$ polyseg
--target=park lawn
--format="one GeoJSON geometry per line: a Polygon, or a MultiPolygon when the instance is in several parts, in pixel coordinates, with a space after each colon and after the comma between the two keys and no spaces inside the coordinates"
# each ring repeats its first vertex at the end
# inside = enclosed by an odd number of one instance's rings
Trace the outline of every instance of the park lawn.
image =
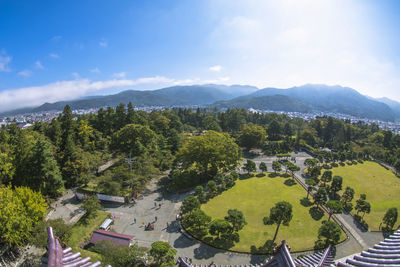
{"type": "Polygon", "coordinates": [[[80,246],[83,242],[88,241],[91,237],[93,231],[98,229],[105,219],[110,217],[110,213],[99,210],[96,217],[90,219],[86,222],[83,221],[82,218],[72,227],[72,233],[70,238],[68,242],[68,246],[70,246],[74,252],[80,251],[82,255],[82,258],[86,257],[90,257],[92,262],[100,261],[102,256],[97,253],[82,249],[80,246]]]}
{"type": "MultiPolygon", "coordinates": [[[[278,176],[272,178],[265,175],[261,177],[255,177],[243,180],[237,180],[235,186],[201,206],[202,210],[214,219],[224,217],[229,209],[237,209],[242,211],[248,224],[243,229],[239,231],[240,241],[234,245],[231,249],[236,251],[245,252],[250,252],[250,248],[253,244],[257,247],[264,245],[267,240],[272,239],[276,229],[276,225],[263,225],[263,218],[269,215],[270,208],[280,201],[288,201],[293,207],[293,217],[289,226],[281,225],[275,243],[280,244],[281,240],[286,240],[292,251],[299,251],[312,249],[318,237],[318,229],[320,228],[322,221],[328,219],[325,215],[317,221],[313,219],[309,213],[310,207],[305,207],[300,204],[300,200],[306,196],[306,192],[301,186],[297,184],[289,186],[283,183],[290,178],[278,176]]],[[[346,238],[345,233],[342,233],[341,240],[346,238]]]]}
{"type": "MultiPolygon", "coordinates": [[[[371,213],[365,215],[364,219],[369,224],[369,230],[378,231],[384,215],[389,208],[394,207],[400,208],[400,180],[391,170],[387,170],[376,162],[366,161],[361,164],[340,166],[332,169],[333,175],[343,176],[343,190],[338,194],[341,194],[347,186],[352,187],[355,191],[355,196],[353,202],[353,207],[355,207],[355,200],[359,199],[360,194],[366,194],[367,200],[371,205],[371,213]]],[[[396,226],[400,224],[400,219],[400,217],[395,225],[396,226]]]]}

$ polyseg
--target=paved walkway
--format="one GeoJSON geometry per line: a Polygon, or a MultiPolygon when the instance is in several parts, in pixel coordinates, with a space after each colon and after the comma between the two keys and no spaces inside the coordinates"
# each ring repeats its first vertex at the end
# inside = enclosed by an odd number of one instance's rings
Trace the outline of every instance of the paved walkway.
{"type": "Polygon", "coordinates": [[[76,223],[85,213],[80,207],[80,202],[75,199],[73,191],[69,188],[63,195],[50,205],[52,209],[46,216],[46,220],[51,219],[56,219],[61,218],[68,224],[72,225],[76,223]]]}

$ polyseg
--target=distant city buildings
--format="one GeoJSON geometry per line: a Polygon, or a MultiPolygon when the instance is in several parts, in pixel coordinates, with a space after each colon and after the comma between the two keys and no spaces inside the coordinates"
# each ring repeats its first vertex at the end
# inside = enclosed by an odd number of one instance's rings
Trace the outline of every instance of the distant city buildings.
{"type": "MultiPolygon", "coordinates": [[[[263,110],[259,110],[251,108],[247,111],[254,113],[272,113],[285,114],[292,118],[301,118],[307,121],[310,121],[318,117],[329,116],[353,123],[363,122],[368,125],[374,124],[378,125],[380,129],[389,130],[396,134],[400,134],[400,122],[389,122],[371,119],[354,117],[354,116],[339,113],[323,112],[315,112],[307,113],[263,110]]],[[[25,128],[31,126],[35,122],[51,122],[51,120],[59,116],[62,111],[48,111],[44,112],[38,112],[0,117],[0,127],[12,123],[18,124],[20,128],[25,128]]],[[[89,109],[82,109],[72,110],[73,114],[82,115],[96,113],[100,108],[91,108],[89,109]]],[[[161,110],[167,107],[157,106],[150,106],[148,107],[136,107],[135,110],[142,110],[148,112],[155,110],[161,110]]],[[[108,107],[102,107],[105,109],[108,107]]]]}

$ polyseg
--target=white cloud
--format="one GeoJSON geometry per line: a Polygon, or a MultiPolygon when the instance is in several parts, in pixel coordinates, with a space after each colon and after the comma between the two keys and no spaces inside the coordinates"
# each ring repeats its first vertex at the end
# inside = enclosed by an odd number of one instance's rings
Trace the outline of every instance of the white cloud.
{"type": "Polygon", "coordinates": [[[75,72],[74,71],[71,75],[76,79],[79,79],[80,77],[79,73],[75,72]]]}
{"type": "Polygon", "coordinates": [[[11,70],[8,68],[8,64],[10,63],[12,59],[11,57],[6,55],[5,52],[0,51],[0,72],[7,72],[11,70]]]}
{"type": "Polygon", "coordinates": [[[0,112],[8,110],[20,108],[28,106],[37,106],[47,102],[52,102],[64,100],[69,100],[78,98],[100,90],[116,88],[122,89],[139,85],[152,84],[157,87],[161,85],[171,85],[175,83],[181,83],[177,80],[172,79],[160,76],[139,78],[135,80],[117,79],[102,81],[92,81],[88,79],[81,79],[66,81],[60,81],[40,86],[36,86],[14,89],[5,90],[0,92],[0,112]]]}
{"type": "Polygon", "coordinates": [[[40,61],[36,61],[35,63],[35,67],[38,69],[44,69],[44,68],[40,61]]]}
{"type": "Polygon", "coordinates": [[[377,17],[373,6],[356,1],[331,0],[323,1],[300,0],[292,1],[288,0],[274,1],[235,1],[221,0],[210,2],[209,16],[218,18],[215,28],[210,34],[208,40],[209,47],[213,49],[212,53],[218,55],[217,60],[222,63],[226,74],[232,77],[231,83],[252,84],[260,87],[273,86],[285,88],[292,86],[313,83],[338,84],[351,87],[365,94],[373,96],[388,96],[400,100],[398,92],[400,85],[400,63],[393,57],[389,57],[383,52],[379,42],[383,43],[385,31],[379,31],[379,27],[374,24],[377,17]]]}
{"type": "Polygon", "coordinates": [[[54,36],[50,39],[53,41],[57,42],[61,40],[62,38],[62,36],[58,35],[56,36],[54,36]]]}
{"type": "Polygon", "coordinates": [[[126,76],[126,72],[118,72],[120,73],[115,73],[114,72],[113,77],[118,78],[125,78],[126,76]]]}
{"type": "Polygon", "coordinates": [[[26,78],[32,76],[33,72],[32,74],[32,71],[28,70],[24,70],[17,73],[17,74],[21,76],[26,77],[26,78]]]}
{"type": "Polygon", "coordinates": [[[108,46],[108,42],[106,40],[102,39],[99,43],[100,46],[103,47],[107,47],[108,46]]]}
{"type": "Polygon", "coordinates": [[[216,72],[220,72],[222,68],[220,65],[217,65],[209,67],[209,70],[216,72]]]}
{"type": "Polygon", "coordinates": [[[50,53],[49,56],[56,59],[60,58],[60,56],[58,54],[54,53],[50,53]]]}
{"type": "Polygon", "coordinates": [[[96,68],[90,70],[90,72],[95,73],[100,73],[101,72],[99,68],[96,67],[96,68]]]}

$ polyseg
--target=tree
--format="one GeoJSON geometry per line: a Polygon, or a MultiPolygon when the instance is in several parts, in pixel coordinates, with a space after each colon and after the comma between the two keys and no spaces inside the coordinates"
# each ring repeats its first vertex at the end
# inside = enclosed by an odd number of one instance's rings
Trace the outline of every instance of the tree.
{"type": "Polygon", "coordinates": [[[268,134],[268,138],[273,141],[276,141],[280,139],[281,131],[281,127],[279,123],[275,120],[274,120],[269,124],[267,132],[268,134]]]}
{"type": "Polygon", "coordinates": [[[309,167],[308,170],[308,175],[318,183],[318,178],[321,173],[321,166],[316,166],[312,167],[309,167]]]}
{"type": "Polygon", "coordinates": [[[316,184],[315,180],[309,178],[307,179],[306,180],[306,184],[308,185],[307,190],[307,194],[306,198],[308,199],[309,197],[310,191],[311,193],[314,189],[315,191],[315,187],[314,187],[316,184]]]}
{"type": "Polygon", "coordinates": [[[29,238],[30,239],[32,231],[44,218],[47,206],[42,196],[39,192],[36,192],[27,187],[17,187],[13,190],[10,186],[0,186],[0,240],[6,243],[10,246],[24,246],[29,238]]]}
{"type": "Polygon", "coordinates": [[[318,238],[324,237],[325,239],[325,243],[334,245],[335,244],[340,240],[341,233],[341,229],[340,228],[335,222],[331,221],[324,221],[318,232],[318,238]]]}
{"type": "Polygon", "coordinates": [[[292,209],[292,205],[286,201],[282,201],[275,204],[275,206],[270,209],[270,214],[268,218],[264,217],[264,223],[268,222],[269,224],[274,223],[278,224],[272,241],[273,242],[274,242],[277,236],[279,228],[281,224],[288,226],[293,216],[292,209]]]}
{"type": "Polygon", "coordinates": [[[207,234],[208,228],[208,226],[211,221],[211,217],[205,214],[202,210],[198,209],[191,211],[191,213],[187,214],[182,217],[182,222],[183,226],[192,229],[194,234],[197,236],[201,237],[207,234]]]}
{"type": "Polygon", "coordinates": [[[264,142],[266,137],[266,132],[264,128],[260,126],[256,125],[247,125],[242,128],[239,138],[239,141],[241,146],[246,148],[249,150],[252,148],[261,146],[264,142]]]}
{"type": "Polygon", "coordinates": [[[325,188],[321,187],[321,189],[320,187],[314,195],[313,194],[314,204],[316,204],[318,208],[319,206],[320,205],[324,205],[326,202],[328,198],[327,193],[325,188]]]}
{"type": "Polygon", "coordinates": [[[317,165],[318,161],[317,159],[312,158],[308,158],[304,161],[304,165],[308,167],[309,169],[309,167],[313,167],[317,165]]]}
{"type": "Polygon", "coordinates": [[[92,195],[83,200],[81,207],[86,212],[85,216],[88,218],[91,218],[96,216],[98,210],[101,209],[100,201],[98,199],[96,195],[92,195]]]}
{"type": "Polygon", "coordinates": [[[182,203],[181,210],[181,211],[183,214],[190,213],[195,210],[200,208],[200,203],[198,199],[196,197],[192,196],[187,196],[182,203]]]}
{"type": "Polygon", "coordinates": [[[283,128],[283,134],[290,137],[293,135],[293,130],[289,123],[286,123],[283,128]]]}
{"type": "Polygon", "coordinates": [[[13,159],[12,158],[10,154],[6,153],[4,153],[0,151],[0,184],[7,184],[11,182],[15,172],[15,168],[12,162],[13,159]]]}
{"type": "Polygon", "coordinates": [[[341,202],[337,200],[329,200],[325,205],[328,210],[329,216],[328,221],[330,220],[331,216],[335,213],[341,213],[343,209],[341,202]]]}
{"type": "Polygon", "coordinates": [[[244,166],[243,165],[243,170],[245,170],[249,173],[248,174],[253,171],[253,172],[256,171],[256,163],[253,161],[249,159],[247,159],[247,160],[244,166]]]}
{"type": "Polygon", "coordinates": [[[93,248],[93,250],[101,255],[102,259],[102,263],[105,265],[110,265],[116,267],[142,267],[147,266],[148,257],[147,248],[141,248],[135,245],[130,247],[119,245],[121,246],[116,246],[112,241],[108,240],[104,240],[96,243],[96,244],[93,248]]]}
{"type": "Polygon", "coordinates": [[[220,239],[227,236],[228,235],[232,234],[233,230],[233,228],[231,224],[227,221],[223,219],[215,219],[217,220],[213,220],[209,225],[209,233],[214,236],[216,236],[217,239],[220,239]]]}
{"type": "Polygon", "coordinates": [[[366,196],[365,194],[361,194],[359,199],[355,201],[357,202],[356,203],[355,210],[357,211],[357,215],[360,213],[358,212],[362,212],[363,214],[362,218],[364,217],[365,213],[370,213],[371,207],[370,203],[366,201],[366,196]]]}
{"type": "Polygon", "coordinates": [[[33,148],[33,154],[30,163],[29,167],[31,175],[30,183],[30,187],[35,190],[39,191],[43,194],[51,197],[55,197],[60,194],[60,191],[63,187],[63,183],[61,174],[57,163],[50,149],[50,145],[48,141],[41,137],[38,140],[33,148]]]}
{"type": "Polygon", "coordinates": [[[225,216],[225,220],[231,223],[234,230],[234,231],[238,231],[242,229],[247,223],[242,212],[236,209],[230,209],[229,211],[228,209],[228,214],[229,215],[225,216]]]}
{"type": "Polygon", "coordinates": [[[149,253],[157,264],[157,266],[167,267],[171,267],[175,265],[175,261],[174,258],[177,252],[176,249],[171,248],[169,242],[157,241],[153,243],[152,242],[151,248],[149,253]]]}
{"type": "Polygon", "coordinates": [[[51,226],[54,234],[60,241],[68,243],[68,241],[72,233],[72,228],[71,226],[66,224],[63,219],[59,218],[58,219],[52,220],[43,221],[35,227],[34,232],[33,230],[32,238],[30,242],[31,243],[40,248],[44,248],[48,245],[47,240],[47,227],[51,226]]]}
{"type": "Polygon", "coordinates": [[[199,171],[207,180],[215,176],[219,172],[226,172],[235,169],[241,158],[240,150],[234,139],[227,134],[224,134],[213,131],[209,131],[205,134],[200,136],[195,136],[189,139],[177,153],[177,163],[181,163],[182,169],[187,169],[192,166],[196,167],[199,171]]]}
{"type": "Polygon", "coordinates": [[[157,151],[157,134],[148,127],[150,126],[145,126],[137,124],[128,124],[115,133],[113,139],[112,146],[116,149],[129,155],[131,152],[133,157],[142,154],[144,151],[144,149],[151,151],[157,151]]]}
{"type": "Polygon", "coordinates": [[[215,196],[217,194],[218,190],[218,188],[215,182],[215,181],[212,180],[210,181],[206,184],[207,197],[211,198],[215,196]]]}
{"type": "Polygon", "coordinates": [[[349,187],[346,187],[345,192],[343,193],[341,197],[341,201],[343,202],[345,207],[347,208],[348,204],[353,200],[355,192],[353,188],[349,187]]]}
{"type": "Polygon", "coordinates": [[[263,173],[268,171],[268,168],[265,162],[261,162],[259,165],[259,168],[261,171],[263,173]]]}
{"type": "Polygon", "coordinates": [[[296,165],[291,162],[289,162],[288,167],[289,171],[291,172],[291,176],[294,177],[294,172],[299,171],[300,169],[300,167],[296,165]]]}
{"type": "Polygon", "coordinates": [[[332,196],[335,196],[341,189],[342,191],[342,182],[343,180],[341,176],[334,176],[332,180],[331,187],[330,185],[329,190],[332,196]]]}
{"type": "Polygon", "coordinates": [[[385,223],[387,228],[391,230],[395,224],[397,220],[398,216],[398,209],[396,208],[392,208],[388,209],[383,218],[383,223],[385,223]]]}
{"type": "Polygon", "coordinates": [[[196,186],[194,194],[196,196],[200,203],[205,203],[206,201],[206,195],[204,191],[202,186],[196,186]]]}
{"type": "Polygon", "coordinates": [[[275,172],[281,171],[281,164],[277,161],[273,161],[272,166],[273,171],[274,169],[275,174],[277,173],[275,172]]]}
{"type": "Polygon", "coordinates": [[[332,171],[329,170],[325,171],[322,175],[321,179],[324,183],[324,187],[326,187],[326,183],[331,181],[332,179],[332,171]]]}

